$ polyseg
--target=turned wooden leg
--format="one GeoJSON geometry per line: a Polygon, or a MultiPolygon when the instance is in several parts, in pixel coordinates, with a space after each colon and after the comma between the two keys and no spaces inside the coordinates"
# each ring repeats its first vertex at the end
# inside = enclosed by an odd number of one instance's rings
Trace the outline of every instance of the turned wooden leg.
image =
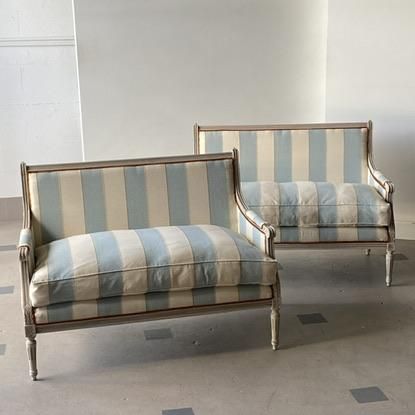
{"type": "Polygon", "coordinates": [[[389,244],[387,245],[386,256],[386,284],[388,287],[391,286],[392,281],[393,261],[394,248],[394,244],[389,244]]]}
{"type": "Polygon", "coordinates": [[[271,313],[271,341],[272,349],[275,350],[278,348],[279,344],[279,325],[280,319],[279,304],[276,304],[278,300],[278,299],[274,298],[272,302],[271,313]]]}
{"type": "Polygon", "coordinates": [[[33,381],[37,380],[37,374],[38,374],[36,358],[36,342],[35,338],[26,338],[26,346],[29,362],[29,371],[31,378],[33,381]]]}
{"type": "Polygon", "coordinates": [[[371,251],[371,249],[369,248],[365,250],[365,255],[368,256],[370,255],[371,251]]]}

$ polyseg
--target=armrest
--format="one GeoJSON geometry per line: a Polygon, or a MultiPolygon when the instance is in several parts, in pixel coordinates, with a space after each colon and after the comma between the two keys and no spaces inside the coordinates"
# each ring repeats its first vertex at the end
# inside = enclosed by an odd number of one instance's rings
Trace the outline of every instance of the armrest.
{"type": "Polygon", "coordinates": [[[33,243],[32,230],[29,228],[25,228],[20,231],[19,241],[17,246],[19,254],[19,257],[21,261],[28,261],[30,257],[30,256],[34,254],[33,249],[33,243]]]}
{"type": "Polygon", "coordinates": [[[275,231],[272,226],[264,221],[261,217],[251,210],[245,210],[238,205],[238,218],[239,232],[247,238],[253,244],[270,257],[274,258],[274,254],[273,243],[275,235],[275,231]]]}
{"type": "Polygon", "coordinates": [[[391,180],[387,178],[384,174],[370,166],[369,169],[370,172],[369,183],[376,188],[379,193],[383,196],[386,201],[392,202],[392,195],[394,191],[394,186],[391,180]]]}

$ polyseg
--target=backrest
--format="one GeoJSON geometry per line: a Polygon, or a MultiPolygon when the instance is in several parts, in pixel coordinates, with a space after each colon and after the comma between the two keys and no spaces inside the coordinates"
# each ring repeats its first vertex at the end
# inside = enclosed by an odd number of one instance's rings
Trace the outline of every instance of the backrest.
{"type": "Polygon", "coordinates": [[[235,197],[234,174],[234,156],[230,153],[206,156],[187,156],[158,159],[81,163],[67,165],[27,166],[23,169],[24,179],[25,202],[30,213],[36,246],[55,240],[78,234],[120,229],[133,229],[169,225],[204,224],[214,224],[237,230],[237,211],[235,197]]]}
{"type": "Polygon", "coordinates": [[[241,181],[273,181],[280,182],[303,181],[326,181],[336,183],[368,183],[368,157],[371,123],[363,123],[290,125],[202,127],[195,125],[195,151],[202,154],[229,151],[236,147],[239,151],[241,181]]]}

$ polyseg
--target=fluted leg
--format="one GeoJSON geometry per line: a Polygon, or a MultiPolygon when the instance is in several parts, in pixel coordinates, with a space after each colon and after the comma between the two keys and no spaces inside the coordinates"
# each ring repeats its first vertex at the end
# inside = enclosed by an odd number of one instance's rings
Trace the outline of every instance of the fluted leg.
{"type": "Polygon", "coordinates": [[[393,261],[394,246],[393,244],[389,244],[387,245],[386,256],[386,284],[388,287],[391,286],[392,281],[393,261]]]}
{"type": "Polygon", "coordinates": [[[277,304],[278,299],[274,298],[272,302],[271,313],[271,333],[272,337],[271,341],[272,349],[275,350],[278,348],[279,344],[279,323],[280,319],[279,304],[277,304]]]}
{"type": "Polygon", "coordinates": [[[365,250],[365,255],[368,256],[370,255],[371,251],[371,249],[369,248],[365,250]]]}
{"type": "Polygon", "coordinates": [[[29,362],[29,372],[32,380],[35,381],[37,378],[38,371],[37,371],[36,350],[36,342],[35,338],[26,338],[26,346],[29,362]]]}

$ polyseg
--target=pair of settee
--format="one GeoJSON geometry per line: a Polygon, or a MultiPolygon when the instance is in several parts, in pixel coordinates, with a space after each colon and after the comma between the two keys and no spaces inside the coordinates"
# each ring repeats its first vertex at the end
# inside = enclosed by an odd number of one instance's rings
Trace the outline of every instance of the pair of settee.
{"type": "Polygon", "coordinates": [[[390,285],[394,236],[392,201],[393,185],[374,168],[371,156],[371,124],[351,124],[221,127],[195,127],[195,148],[197,155],[134,160],[29,166],[23,163],[21,167],[23,189],[24,219],[18,247],[20,263],[26,342],[32,380],[37,378],[36,337],[39,333],[150,320],[271,305],[271,343],[274,351],[279,345],[280,288],[274,247],[306,247],[387,246],[387,285],[390,285]],[[239,173],[238,149],[240,154],[241,177],[239,173]]]}

